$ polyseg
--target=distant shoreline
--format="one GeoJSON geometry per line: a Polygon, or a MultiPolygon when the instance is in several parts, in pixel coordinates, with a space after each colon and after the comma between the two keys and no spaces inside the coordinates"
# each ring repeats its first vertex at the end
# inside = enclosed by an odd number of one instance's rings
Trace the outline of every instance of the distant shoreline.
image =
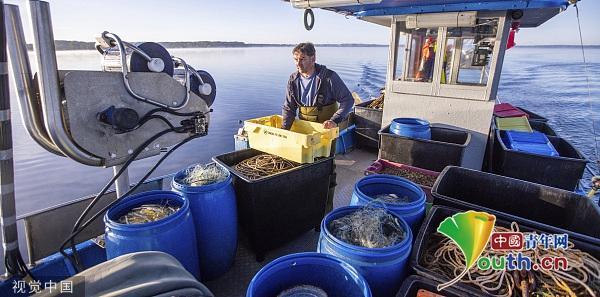
{"type": "MultiPolygon", "coordinates": [[[[255,43],[214,41],[185,41],[181,42],[158,42],[167,48],[175,49],[176,48],[244,48],[267,47],[292,47],[296,44],[267,44],[255,43]]],[[[62,51],[75,50],[95,50],[94,46],[95,42],[70,41],[62,40],[56,40],[55,43],[56,50],[62,51]]],[[[318,47],[388,47],[388,45],[378,44],[346,43],[341,43],[339,44],[314,44],[318,47]]],[[[517,47],[538,48],[579,48],[581,45],[517,45],[517,47]]],[[[585,45],[585,48],[600,48],[600,45],[585,45]]],[[[33,49],[33,45],[29,44],[27,46],[29,50],[33,49]]]]}
{"type": "MultiPolygon", "coordinates": [[[[183,42],[157,42],[168,48],[240,48],[263,47],[292,47],[296,44],[266,44],[256,43],[234,42],[212,41],[185,41],[183,42]]],[[[95,50],[95,42],[68,41],[61,40],[55,40],[55,46],[56,50],[95,50]]],[[[388,47],[388,45],[378,44],[345,43],[340,44],[314,44],[318,47],[388,47]]],[[[33,49],[33,45],[29,44],[27,46],[29,50],[33,49]]]]}

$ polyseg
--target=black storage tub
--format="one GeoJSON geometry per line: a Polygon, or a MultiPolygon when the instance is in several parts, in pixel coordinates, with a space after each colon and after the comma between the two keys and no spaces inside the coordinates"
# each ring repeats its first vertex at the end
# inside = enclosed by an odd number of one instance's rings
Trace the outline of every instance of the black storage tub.
{"type": "Polygon", "coordinates": [[[531,127],[534,131],[537,131],[542,133],[548,136],[558,136],[556,132],[554,130],[547,122],[530,120],[529,123],[531,127]]]}
{"type": "Polygon", "coordinates": [[[404,280],[401,287],[399,291],[396,295],[396,297],[415,297],[420,289],[423,289],[436,294],[442,295],[446,297],[478,296],[486,296],[481,294],[475,294],[475,292],[466,292],[452,286],[441,291],[437,292],[437,285],[440,283],[435,281],[430,278],[417,275],[411,275],[404,280]]]}
{"type": "Polygon", "coordinates": [[[530,121],[547,122],[548,122],[548,119],[540,115],[530,111],[521,107],[515,107],[521,110],[527,114],[530,121]]]}
{"type": "MultiPolygon", "coordinates": [[[[436,284],[447,282],[448,278],[423,266],[423,254],[429,241],[431,234],[436,232],[439,225],[444,219],[464,210],[461,210],[443,206],[433,206],[431,210],[425,219],[417,236],[411,252],[410,264],[416,273],[427,279],[432,280],[436,284]]],[[[600,259],[600,246],[598,245],[576,239],[569,236],[569,241],[573,243],[575,248],[588,253],[597,259],[600,259]]],[[[450,287],[459,290],[469,292],[465,296],[491,296],[475,287],[460,282],[450,287]]],[[[518,222],[519,226],[519,232],[553,233],[533,227],[526,223],[518,222]]],[[[495,225],[504,227],[510,229],[511,220],[504,220],[497,217],[495,225]]],[[[443,295],[445,291],[438,293],[443,295]]],[[[415,295],[406,295],[410,297],[415,295]]]]}
{"type": "Polygon", "coordinates": [[[354,106],[354,110],[353,121],[356,126],[355,132],[357,144],[360,147],[364,147],[377,149],[379,141],[378,131],[381,129],[383,114],[383,109],[377,109],[366,107],[375,100],[371,100],[369,101],[363,102],[354,106]]]}
{"type": "Polygon", "coordinates": [[[378,158],[430,170],[439,172],[449,165],[461,166],[464,151],[470,142],[471,136],[469,132],[443,127],[431,126],[431,140],[405,137],[390,133],[390,124],[379,131],[380,143],[378,158]]]}
{"type": "Polygon", "coordinates": [[[493,172],[502,175],[571,191],[575,190],[582,176],[588,161],[585,158],[577,149],[564,139],[559,137],[548,136],[548,138],[560,156],[558,157],[547,156],[512,150],[508,149],[501,137],[502,131],[496,129],[495,140],[499,146],[497,153],[494,157],[494,167],[493,172]]]}
{"type": "Polygon", "coordinates": [[[572,192],[525,181],[469,169],[451,166],[443,170],[433,186],[432,192],[434,205],[444,205],[466,210],[482,210],[507,220],[521,223],[548,233],[568,233],[570,238],[589,242],[600,245],[600,208],[590,199],[572,192]]]}
{"type": "Polygon", "coordinates": [[[240,225],[247,235],[258,261],[263,261],[266,252],[284,244],[301,234],[313,228],[318,228],[324,216],[326,200],[329,187],[329,177],[331,173],[333,164],[333,158],[325,158],[310,164],[306,164],[278,174],[254,180],[250,180],[233,168],[235,165],[244,160],[263,153],[254,149],[246,149],[213,157],[214,161],[226,167],[233,175],[233,185],[236,192],[238,216],[240,225]]]}

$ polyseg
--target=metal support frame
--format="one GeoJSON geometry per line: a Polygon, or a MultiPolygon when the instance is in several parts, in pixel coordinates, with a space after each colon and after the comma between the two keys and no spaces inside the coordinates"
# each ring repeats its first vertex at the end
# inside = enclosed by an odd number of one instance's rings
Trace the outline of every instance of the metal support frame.
{"type": "Polygon", "coordinates": [[[61,97],[61,91],[58,74],[51,18],[49,6],[47,2],[36,0],[30,0],[30,10],[34,39],[33,43],[38,65],[39,91],[44,113],[44,122],[50,138],[60,151],[66,156],[83,164],[93,166],[103,166],[103,160],[81,149],[71,140],[63,121],[62,110],[63,105],[61,97]]]}
{"type": "Polygon", "coordinates": [[[442,86],[441,79],[441,74],[443,70],[444,57],[445,53],[445,48],[447,33],[447,27],[439,27],[438,30],[437,40],[435,50],[435,62],[433,72],[433,77],[432,81],[434,90],[434,94],[442,86]]]}
{"type": "MultiPolygon", "coordinates": [[[[10,272],[17,273],[25,266],[19,253],[14,187],[14,176],[9,94],[6,38],[10,38],[11,66],[25,124],[31,137],[47,150],[89,166],[113,166],[115,174],[122,169],[122,161],[130,156],[132,148],[128,145],[147,139],[146,134],[170,124],[155,120],[144,125],[139,136],[121,135],[115,142],[123,143],[122,147],[112,144],[118,151],[113,151],[114,159],[110,160],[85,146],[85,142],[77,138],[76,132],[82,132],[83,121],[74,122],[74,118],[85,110],[88,123],[96,115],[95,111],[102,108],[85,108],[99,102],[90,98],[110,97],[105,106],[113,105],[116,100],[124,100],[136,110],[147,112],[154,107],[129,96],[122,88],[120,73],[85,71],[58,72],[49,4],[38,0],[29,0],[34,37],[33,44],[38,66],[37,87],[32,78],[18,6],[6,5],[0,0],[0,26],[0,110],[0,220],[5,259],[10,272]],[[101,90],[108,93],[79,99],[81,89],[96,81],[89,77],[103,77],[108,88],[101,90]],[[8,10],[6,23],[4,17],[4,8],[8,10]],[[6,35],[5,24],[9,27],[6,35]],[[34,94],[39,90],[39,97],[34,94]]],[[[40,259],[39,255],[47,256],[57,250],[61,240],[68,235],[77,216],[90,203],[88,199],[73,208],[58,206],[59,211],[50,216],[34,216],[24,219],[30,264],[40,259]],[[65,218],[58,224],[45,224],[49,217],[65,218]],[[62,233],[47,232],[59,228],[62,233]]],[[[195,94],[190,94],[188,72],[196,70],[187,66],[183,60],[175,58],[186,70],[186,87],[164,73],[128,73],[133,88],[141,94],[156,94],[160,98],[166,98],[165,94],[174,94],[186,98],[182,104],[181,113],[201,112],[205,115],[187,119],[196,121],[197,134],[206,135],[210,109],[202,99],[195,94]]],[[[161,139],[153,142],[138,158],[148,157],[159,153],[162,147],[168,147],[190,137],[188,133],[171,133],[161,139]]],[[[116,192],[119,197],[129,190],[129,171],[125,170],[116,182],[116,192]]],[[[95,223],[97,228],[76,237],[76,241],[89,239],[103,230],[102,218],[98,218],[95,223]]],[[[96,130],[112,132],[99,135],[93,140],[105,144],[106,135],[116,136],[111,127],[105,127],[94,122],[96,130]]],[[[170,122],[179,122],[187,116],[165,113],[164,117],[170,122]]],[[[149,190],[146,185],[136,191],[149,190]]],[[[114,201],[112,193],[106,202],[114,201]]],[[[195,72],[202,85],[202,78],[195,72]]]]}
{"type": "Polygon", "coordinates": [[[511,26],[512,19],[507,13],[499,18],[498,31],[495,41],[495,45],[493,50],[492,57],[495,57],[490,65],[490,72],[488,76],[488,82],[487,87],[490,100],[495,100],[497,95],[497,90],[499,85],[500,79],[500,74],[502,70],[503,63],[507,45],[507,42],[511,26]]]}
{"type": "MultiPolygon", "coordinates": [[[[115,185],[117,196],[117,198],[121,198],[130,188],[130,185],[128,169],[126,168],[122,174],[117,178],[115,185]]],[[[113,175],[116,175],[123,167],[123,165],[116,165],[112,167],[113,169],[113,175]]]]}
{"type": "Polygon", "coordinates": [[[455,50],[458,49],[462,49],[463,44],[463,40],[459,38],[455,40],[454,48],[455,48],[453,57],[452,62],[452,68],[451,77],[449,81],[449,84],[454,84],[458,82],[458,78],[461,60],[462,52],[459,50],[455,50]]]}
{"type": "MultiPolygon", "coordinates": [[[[20,258],[16,218],[15,196],[14,189],[14,164],[12,150],[12,126],[10,118],[10,106],[9,81],[7,67],[8,58],[7,54],[4,6],[3,0],[0,0],[0,71],[0,103],[0,115],[5,115],[0,117],[0,151],[1,155],[0,162],[0,222],[2,229],[3,260],[6,266],[14,267],[18,267],[19,256],[20,258]]],[[[8,268],[4,277],[9,278],[12,272],[8,268]]]]}
{"type": "MultiPolygon", "coordinates": [[[[390,45],[388,49],[389,52],[388,57],[388,61],[393,61],[393,64],[389,64],[389,67],[387,67],[387,77],[386,81],[388,82],[392,81],[396,79],[395,75],[397,70],[397,61],[398,57],[397,42],[401,37],[399,30],[397,30],[397,22],[395,17],[392,17],[391,25],[390,38],[390,45]]],[[[404,63],[401,75],[404,75],[404,65],[407,63],[404,63]]],[[[386,86],[386,92],[390,92],[387,89],[389,82],[386,86]]],[[[405,45],[407,48],[408,44],[405,45]]]]}
{"type": "Polygon", "coordinates": [[[36,94],[36,87],[33,82],[31,73],[31,69],[18,5],[4,5],[5,11],[5,18],[7,44],[12,71],[12,76],[19,103],[22,118],[27,131],[34,141],[48,151],[60,156],[64,156],[52,141],[47,132],[44,123],[40,99],[36,94]]]}
{"type": "MultiPolygon", "coordinates": [[[[409,72],[412,62],[410,59],[410,49],[412,49],[413,45],[413,40],[412,35],[407,33],[406,35],[405,33],[405,49],[403,55],[403,62],[404,60],[402,72],[400,75],[400,80],[405,81],[409,72]]],[[[397,49],[397,44],[399,44],[400,38],[400,30],[396,29],[398,32],[398,36],[396,41],[395,42],[395,46],[397,49]]],[[[397,60],[399,59],[399,55],[396,55],[395,59],[397,60]]],[[[397,62],[393,63],[397,65],[397,62]]],[[[397,21],[396,24],[395,26],[397,26],[397,21]]]]}

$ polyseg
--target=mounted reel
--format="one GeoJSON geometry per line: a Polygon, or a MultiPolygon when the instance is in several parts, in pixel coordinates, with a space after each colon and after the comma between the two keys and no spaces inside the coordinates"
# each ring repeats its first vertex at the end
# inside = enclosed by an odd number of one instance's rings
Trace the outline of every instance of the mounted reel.
{"type": "Polygon", "coordinates": [[[21,105],[25,107],[22,112],[28,133],[47,150],[60,156],[67,157],[85,165],[110,167],[126,163],[132,156],[138,159],[153,156],[192,137],[205,136],[208,132],[210,106],[215,101],[216,85],[211,76],[204,71],[198,71],[187,65],[183,59],[171,56],[163,46],[154,42],[128,43],[112,32],[103,32],[97,39],[96,48],[102,55],[102,71],[76,70],[58,70],[50,12],[48,3],[41,1],[32,1],[32,15],[34,39],[34,52],[37,63],[37,80],[33,81],[22,26],[17,8],[11,13],[9,50],[11,54],[12,66],[21,105]],[[175,68],[181,68],[184,75],[180,82],[174,78],[175,68]],[[142,147],[141,153],[135,153],[142,147]]]}
{"type": "MultiPolygon", "coordinates": [[[[96,48],[102,55],[102,72],[74,71],[64,75],[65,94],[67,98],[67,110],[81,110],[68,117],[73,127],[73,140],[80,141],[80,146],[97,155],[104,155],[110,165],[121,162],[138,145],[155,133],[170,127],[177,127],[184,124],[193,125],[196,134],[205,135],[208,130],[208,111],[216,97],[216,83],[207,71],[196,71],[181,58],[172,56],[162,45],[153,42],[131,43],[122,40],[118,35],[104,31],[97,39],[96,48]],[[97,121],[88,121],[92,115],[97,121]]],[[[155,155],[163,147],[172,145],[185,136],[176,132],[165,135],[143,153],[141,157],[155,155]]]]}
{"type": "Polygon", "coordinates": [[[209,107],[214,103],[216,96],[216,84],[212,76],[207,72],[203,70],[196,70],[192,67],[188,65],[189,71],[185,71],[184,67],[175,68],[174,73],[174,79],[185,85],[186,76],[190,83],[190,91],[197,95],[204,100],[209,107]]]}
{"type": "Polygon", "coordinates": [[[119,48],[116,35],[104,31],[100,36],[96,38],[96,49],[101,53],[103,57],[101,62],[103,71],[119,72],[123,72],[123,52],[125,52],[125,64],[128,70],[132,72],[162,72],[172,76],[174,68],[174,64],[168,51],[162,45],[152,42],[130,43],[121,41],[123,48],[119,48]]]}
{"type": "Polygon", "coordinates": [[[216,86],[214,80],[207,72],[198,73],[194,68],[190,66],[182,59],[177,57],[171,56],[167,50],[160,44],[151,42],[137,43],[136,44],[123,41],[120,37],[113,33],[105,31],[96,38],[96,49],[103,55],[102,64],[102,70],[112,72],[122,72],[123,76],[123,80],[128,91],[131,95],[140,100],[161,107],[176,110],[183,108],[189,99],[190,86],[192,91],[206,101],[207,105],[212,105],[216,96],[216,86]],[[181,103],[170,105],[161,103],[136,93],[131,88],[129,84],[129,79],[127,75],[130,72],[144,72],[165,73],[173,78],[175,67],[181,68],[178,72],[178,80],[187,88],[186,96],[181,103]],[[183,75],[185,73],[190,75],[183,75]]]}

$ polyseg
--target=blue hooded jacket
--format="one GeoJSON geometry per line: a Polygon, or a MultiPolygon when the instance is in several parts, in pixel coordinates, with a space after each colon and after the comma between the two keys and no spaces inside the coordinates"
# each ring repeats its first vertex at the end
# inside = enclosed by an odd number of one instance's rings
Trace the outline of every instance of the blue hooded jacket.
{"type": "MultiPolygon", "coordinates": [[[[351,93],[339,76],[333,71],[328,69],[323,65],[315,64],[317,74],[315,83],[317,87],[317,95],[322,93],[323,97],[319,102],[322,106],[333,104],[337,101],[339,104],[339,108],[330,120],[338,124],[345,119],[353,108],[354,101],[351,93]]],[[[283,124],[283,129],[289,129],[296,117],[298,108],[302,105],[299,99],[300,97],[298,83],[300,73],[296,71],[290,77],[287,86],[286,98],[282,108],[283,124]]]]}

